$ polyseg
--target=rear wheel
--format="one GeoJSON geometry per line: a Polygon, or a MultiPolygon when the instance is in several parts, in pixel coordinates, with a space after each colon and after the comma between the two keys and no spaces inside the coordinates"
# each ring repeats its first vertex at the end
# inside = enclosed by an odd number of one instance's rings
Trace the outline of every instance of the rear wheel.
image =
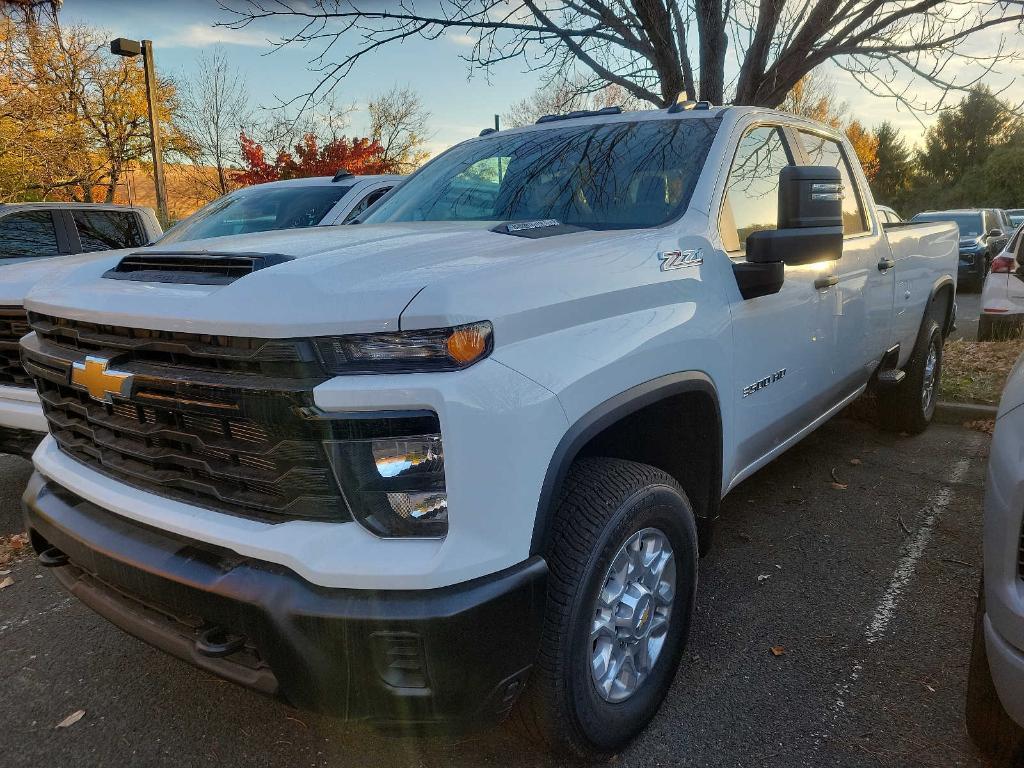
{"type": "Polygon", "coordinates": [[[697,535],[693,511],[684,492],[672,478],[651,466],[617,459],[587,458],[573,465],[562,489],[546,557],[550,568],[547,606],[539,659],[519,706],[516,720],[530,736],[555,752],[590,758],[604,757],[619,751],[645,727],[658,709],[673,680],[686,639],[694,603],[697,574],[697,535]]]}
{"type": "Polygon", "coordinates": [[[968,676],[966,707],[966,726],[971,739],[999,766],[1016,766],[1024,763],[1024,730],[1010,718],[1000,702],[992,677],[988,661],[984,630],[985,603],[984,596],[984,581],[981,583],[975,617],[972,650],[968,676]]]}
{"type": "Polygon", "coordinates": [[[922,432],[930,423],[935,411],[941,376],[943,337],[938,324],[930,315],[924,321],[910,360],[905,368],[906,376],[899,385],[880,391],[878,398],[879,415],[883,428],[891,431],[915,434],[922,432]]]}

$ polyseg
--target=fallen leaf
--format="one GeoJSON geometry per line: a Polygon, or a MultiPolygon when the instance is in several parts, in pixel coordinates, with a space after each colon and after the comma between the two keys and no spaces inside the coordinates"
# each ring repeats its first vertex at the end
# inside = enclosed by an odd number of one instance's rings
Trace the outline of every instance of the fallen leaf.
{"type": "Polygon", "coordinates": [[[66,728],[72,726],[83,718],[85,714],[85,710],[80,709],[67,716],[67,717],[55,726],[55,728],[66,728]]]}
{"type": "Polygon", "coordinates": [[[784,655],[786,651],[783,646],[772,646],[769,651],[774,655],[772,656],[778,657],[784,655]]]}
{"type": "Polygon", "coordinates": [[[963,423],[964,428],[981,432],[991,435],[994,433],[995,421],[990,419],[988,420],[981,419],[983,420],[976,420],[963,423]]]}
{"type": "Polygon", "coordinates": [[[857,466],[862,464],[862,460],[858,458],[852,458],[849,460],[849,464],[853,466],[857,466]]]}
{"type": "Polygon", "coordinates": [[[12,577],[6,576],[0,583],[0,590],[4,589],[11,586],[15,583],[12,577]]]}
{"type": "Polygon", "coordinates": [[[831,485],[833,489],[840,490],[844,490],[848,488],[848,484],[833,482],[831,485]]]}
{"type": "Polygon", "coordinates": [[[760,574],[756,577],[758,582],[764,581],[770,578],[770,574],[760,574]]]}

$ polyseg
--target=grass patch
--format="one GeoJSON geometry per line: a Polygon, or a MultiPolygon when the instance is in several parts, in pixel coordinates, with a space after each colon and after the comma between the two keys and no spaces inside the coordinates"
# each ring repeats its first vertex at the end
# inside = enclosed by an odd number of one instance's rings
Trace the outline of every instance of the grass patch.
{"type": "Polygon", "coordinates": [[[961,402],[997,405],[1007,378],[1018,357],[1024,349],[1024,339],[1018,338],[1004,341],[981,342],[961,340],[947,341],[944,348],[940,394],[941,399],[961,402]]]}

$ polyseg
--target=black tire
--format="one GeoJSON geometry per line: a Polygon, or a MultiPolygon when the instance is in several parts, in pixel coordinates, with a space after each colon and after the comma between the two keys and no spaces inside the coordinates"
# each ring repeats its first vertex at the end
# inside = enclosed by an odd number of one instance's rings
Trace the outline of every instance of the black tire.
{"type": "Polygon", "coordinates": [[[546,556],[549,567],[547,603],[539,657],[513,721],[531,739],[558,754],[594,759],[606,758],[622,749],[641,732],[657,711],[674,678],[687,637],[696,594],[697,566],[697,534],[693,511],[683,489],[667,474],[647,465],[617,459],[589,458],[577,461],[570,470],[560,494],[546,556]],[[591,630],[597,598],[613,558],[634,533],[652,527],[663,533],[673,549],[676,571],[676,587],[665,641],[648,675],[631,696],[615,704],[600,696],[591,672],[591,630]]]}
{"type": "Polygon", "coordinates": [[[905,368],[906,376],[900,384],[880,391],[878,395],[878,407],[881,426],[888,431],[916,434],[924,431],[930,423],[934,414],[941,375],[942,351],[944,340],[940,327],[930,313],[924,321],[910,359],[905,368]],[[930,352],[934,348],[937,358],[931,375],[932,395],[929,402],[924,402],[923,392],[926,379],[926,366],[930,352]]]}
{"type": "Polygon", "coordinates": [[[965,717],[967,729],[972,741],[989,756],[996,766],[1018,766],[1024,763],[1024,730],[1010,718],[1000,701],[992,678],[987,653],[984,631],[985,602],[984,597],[984,583],[982,580],[975,615],[972,648],[968,677],[965,717]]]}

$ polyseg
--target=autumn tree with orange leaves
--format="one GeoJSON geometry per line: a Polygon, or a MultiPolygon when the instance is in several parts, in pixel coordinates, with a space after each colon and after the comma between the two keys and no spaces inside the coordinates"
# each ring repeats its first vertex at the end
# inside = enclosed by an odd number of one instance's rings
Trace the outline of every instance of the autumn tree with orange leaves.
{"type": "Polygon", "coordinates": [[[364,138],[342,136],[323,144],[314,133],[306,133],[291,150],[280,149],[272,162],[268,160],[266,151],[262,145],[243,131],[239,138],[244,169],[233,174],[233,181],[238,184],[249,185],[285,179],[319,176],[334,176],[341,168],[357,175],[395,173],[394,163],[385,158],[384,149],[378,141],[364,138]]]}

